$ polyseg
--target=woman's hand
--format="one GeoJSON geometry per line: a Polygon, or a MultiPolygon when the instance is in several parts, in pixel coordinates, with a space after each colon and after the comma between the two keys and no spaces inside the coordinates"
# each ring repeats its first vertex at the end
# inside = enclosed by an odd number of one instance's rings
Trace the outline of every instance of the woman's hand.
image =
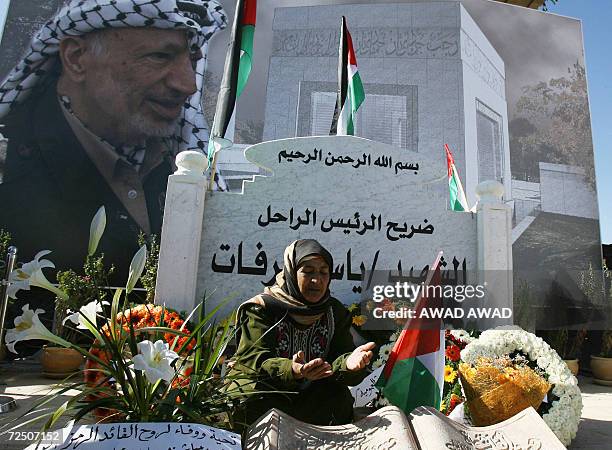
{"type": "Polygon", "coordinates": [[[327,362],[320,358],[317,358],[307,363],[304,362],[304,351],[300,351],[292,356],[292,370],[294,378],[299,380],[304,379],[310,380],[312,381],[328,377],[332,375],[331,365],[327,362]]]}
{"type": "Polygon", "coordinates": [[[358,371],[363,369],[370,361],[373,355],[372,351],[376,346],[374,342],[369,342],[356,348],[346,360],[346,367],[348,371],[358,371]]]}

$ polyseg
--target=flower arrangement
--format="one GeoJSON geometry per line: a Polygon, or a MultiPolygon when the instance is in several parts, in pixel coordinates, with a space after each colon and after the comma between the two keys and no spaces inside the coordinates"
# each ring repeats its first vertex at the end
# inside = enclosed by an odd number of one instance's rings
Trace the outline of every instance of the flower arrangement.
{"type": "Polygon", "coordinates": [[[466,404],[470,406],[470,415],[473,423],[478,426],[486,426],[496,424],[513,416],[530,406],[537,410],[540,406],[551,386],[544,378],[541,370],[530,368],[526,359],[519,354],[513,357],[505,356],[498,358],[479,357],[474,364],[463,363],[459,364],[459,373],[466,398],[466,404]]]}
{"type": "MultiPolygon", "coordinates": [[[[50,331],[41,322],[38,315],[45,311],[24,306],[22,315],[14,319],[15,327],[6,331],[7,348],[14,352],[17,342],[33,339],[42,339],[62,347],[75,349],[86,358],[83,381],[76,375],[68,376],[56,396],[74,389],[77,393],[54,412],[44,407],[50,401],[49,397],[44,398],[21,416],[0,429],[14,429],[37,420],[46,420],[42,431],[47,431],[56,425],[61,416],[68,415],[76,422],[91,414],[104,421],[143,422],[191,422],[231,429],[233,425],[233,410],[236,403],[244,399],[245,394],[238,390],[236,376],[220,376],[225,349],[234,336],[234,330],[229,319],[218,324],[213,318],[223,303],[205,315],[200,304],[187,318],[161,305],[130,303],[130,296],[136,284],[145,270],[147,258],[147,249],[144,244],[131,260],[126,286],[115,291],[110,304],[94,290],[89,302],[64,317],[64,326],[83,336],[89,336],[90,346],[78,345],[50,331]],[[199,309],[197,325],[190,325],[190,319],[199,309]],[[24,416],[36,418],[19,423],[24,416]]],[[[67,292],[49,282],[42,272],[44,268],[53,267],[53,262],[41,258],[50,252],[44,251],[38,253],[33,261],[11,273],[11,292],[14,296],[19,289],[29,289],[35,286],[49,290],[62,299],[68,298],[67,292]]],[[[92,258],[104,228],[105,218],[103,207],[92,223],[87,260],[96,265],[98,260],[92,258]]]]}
{"type": "Polygon", "coordinates": [[[547,395],[547,402],[542,404],[538,411],[544,420],[564,445],[568,445],[576,434],[582,410],[582,401],[576,378],[572,375],[567,366],[555,351],[543,339],[521,329],[510,330],[487,330],[477,339],[466,346],[461,353],[462,360],[469,364],[475,364],[480,357],[496,359],[520,353],[528,360],[528,364],[534,369],[540,370],[545,380],[553,386],[547,395]]]}
{"type": "Polygon", "coordinates": [[[474,332],[470,333],[464,330],[446,330],[445,335],[445,356],[444,385],[440,409],[447,417],[459,404],[463,403],[464,399],[462,389],[458,375],[461,353],[465,346],[475,339],[473,336],[474,332]]]}
{"type": "MultiPolygon", "coordinates": [[[[448,330],[445,335],[445,358],[444,387],[440,411],[449,416],[458,405],[464,403],[466,399],[460,376],[460,365],[467,362],[466,371],[470,366],[474,368],[480,358],[487,358],[491,361],[496,361],[493,365],[497,374],[503,373],[504,364],[512,375],[519,374],[518,380],[539,380],[552,386],[547,392],[547,400],[540,407],[538,411],[550,428],[564,444],[568,445],[575,436],[582,411],[582,401],[576,378],[571,373],[564,362],[554,350],[540,338],[521,329],[512,330],[489,330],[476,337],[477,332],[469,332],[462,330],[448,330]],[[506,358],[510,358],[513,362],[509,365],[506,358]]],[[[379,348],[379,356],[371,365],[375,369],[384,365],[399,334],[399,330],[391,335],[389,342],[379,348]]],[[[390,403],[380,393],[374,403],[377,408],[385,406],[390,403]]],[[[470,409],[465,407],[466,417],[471,420],[470,409]]],[[[468,375],[470,380],[475,380],[474,376],[468,375]]]]}
{"type": "MultiPolygon", "coordinates": [[[[41,258],[50,254],[50,250],[44,250],[37,253],[33,261],[27,263],[11,272],[9,279],[8,296],[14,299],[20,290],[28,290],[32,287],[39,287],[47,290],[56,295],[54,313],[55,317],[53,329],[53,334],[75,344],[79,343],[83,335],[79,330],[86,329],[82,326],[77,328],[66,326],[69,316],[93,301],[102,304],[106,301],[107,291],[101,287],[108,285],[108,279],[115,268],[106,269],[104,265],[104,255],[95,256],[98,244],[104,230],[106,222],[105,209],[102,205],[96,213],[90,225],[90,240],[87,254],[83,267],[83,275],[77,273],[73,270],[59,271],[57,275],[58,285],[52,284],[43,273],[43,269],[56,267],[50,260],[41,258]]],[[[74,320],[74,315],[70,317],[74,320]]]]}
{"type": "MultiPolygon", "coordinates": [[[[154,381],[162,379],[175,385],[188,382],[192,367],[186,368],[173,380],[174,371],[170,364],[180,356],[170,348],[185,348],[183,356],[193,349],[194,343],[190,338],[190,332],[185,321],[175,312],[160,305],[146,304],[140,304],[118,313],[115,320],[117,333],[129,334],[131,328],[137,333],[147,328],[152,329],[165,326],[178,332],[182,332],[183,336],[178,336],[172,332],[163,333],[161,338],[154,342],[147,340],[137,343],[138,354],[133,357],[135,370],[144,370],[146,378],[154,381]]],[[[118,394],[116,383],[110,383],[106,378],[101,366],[93,358],[86,359],[84,374],[84,380],[87,386],[93,388],[101,386],[115,390],[114,394],[118,394]]],[[[89,350],[90,354],[107,363],[113,360],[113,353],[105,349],[104,342],[95,340],[89,350]]],[[[94,410],[94,414],[100,421],[109,421],[115,419],[116,410],[102,407],[94,410]]],[[[107,338],[111,338],[111,328],[107,322],[100,330],[107,338]]],[[[103,396],[98,394],[90,396],[89,400],[95,400],[103,396]]],[[[151,333],[151,339],[156,339],[155,333],[151,333]]]]}

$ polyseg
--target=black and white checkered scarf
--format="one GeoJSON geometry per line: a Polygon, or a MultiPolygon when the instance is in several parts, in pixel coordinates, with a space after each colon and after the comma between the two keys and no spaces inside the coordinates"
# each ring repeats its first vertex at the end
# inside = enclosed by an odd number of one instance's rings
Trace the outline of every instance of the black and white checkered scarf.
{"type": "Polygon", "coordinates": [[[53,18],[49,20],[33,38],[25,56],[0,85],[0,119],[8,114],[13,106],[25,101],[32,91],[52,81],[54,67],[58,61],[59,43],[64,37],[82,35],[95,30],[110,28],[135,27],[149,27],[165,29],[182,29],[187,31],[190,46],[194,50],[200,48],[203,56],[198,62],[196,69],[197,92],[191,96],[185,104],[176,133],[171,139],[177,143],[176,151],[197,150],[206,153],[209,131],[203,114],[202,103],[203,78],[206,67],[206,52],[208,41],[217,30],[225,28],[227,21],[225,13],[217,0],[70,0],[53,18]]]}

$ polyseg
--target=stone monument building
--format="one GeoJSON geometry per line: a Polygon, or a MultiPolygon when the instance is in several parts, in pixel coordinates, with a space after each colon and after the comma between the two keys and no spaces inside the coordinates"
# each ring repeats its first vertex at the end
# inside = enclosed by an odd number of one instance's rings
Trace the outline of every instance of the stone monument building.
{"type": "Polygon", "coordinates": [[[328,135],[336,98],[339,31],[341,15],[345,15],[355,48],[359,70],[367,98],[357,114],[356,135],[409,150],[439,154],[440,164],[445,164],[443,144],[449,143],[464,182],[469,204],[475,203],[475,186],[483,180],[496,180],[504,184],[506,194],[511,192],[510,160],[504,62],[459,0],[367,5],[363,4],[276,8],[274,13],[272,54],[270,58],[263,141],[300,136],[328,135]]]}

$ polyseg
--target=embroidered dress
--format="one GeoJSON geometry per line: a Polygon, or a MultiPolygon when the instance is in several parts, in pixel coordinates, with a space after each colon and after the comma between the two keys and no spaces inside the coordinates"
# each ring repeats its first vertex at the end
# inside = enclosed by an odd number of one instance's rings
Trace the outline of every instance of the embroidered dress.
{"type": "Polygon", "coordinates": [[[353,398],[346,386],[359,384],[367,374],[365,369],[348,371],[346,363],[355,348],[350,330],[352,322],[351,315],[341,302],[330,296],[329,286],[333,257],[317,240],[306,239],[295,241],[288,245],[283,254],[283,269],[276,277],[276,283],[261,294],[244,302],[236,311],[238,349],[232,360],[232,370],[228,376],[247,394],[235,410],[236,424],[251,424],[271,408],[276,408],[304,422],[319,425],[337,425],[349,423],[353,416],[353,398]],[[293,356],[299,365],[321,358],[331,367],[331,375],[326,367],[325,373],[293,374],[293,356]],[[303,294],[308,291],[319,293],[319,298],[306,299],[303,294]]]}
{"type": "Polygon", "coordinates": [[[326,359],[329,352],[330,341],[334,334],[334,319],[333,310],[330,308],[324,316],[323,316],[313,325],[303,329],[289,319],[283,320],[276,328],[276,336],[278,343],[277,352],[277,356],[290,359],[294,354],[301,350],[305,352],[305,360],[308,361],[318,358],[326,359]]]}
{"type": "Polygon", "coordinates": [[[279,317],[257,304],[249,305],[244,309],[238,349],[233,359],[235,363],[229,374],[242,388],[247,395],[249,391],[274,391],[283,393],[275,393],[246,396],[235,416],[237,423],[250,424],[271,408],[277,408],[307,423],[322,425],[349,423],[352,418],[353,399],[347,387],[358,384],[367,375],[366,371],[351,372],[346,370],[346,361],[355,347],[350,331],[351,315],[338,300],[331,298],[329,310],[314,324],[302,329],[287,317],[279,317]],[[333,373],[330,377],[312,382],[294,379],[291,369],[293,356],[300,349],[306,353],[305,361],[321,357],[331,365],[333,373]],[[245,377],[254,377],[257,382],[245,377]],[[305,348],[299,348],[299,344],[304,344],[305,348]]]}

